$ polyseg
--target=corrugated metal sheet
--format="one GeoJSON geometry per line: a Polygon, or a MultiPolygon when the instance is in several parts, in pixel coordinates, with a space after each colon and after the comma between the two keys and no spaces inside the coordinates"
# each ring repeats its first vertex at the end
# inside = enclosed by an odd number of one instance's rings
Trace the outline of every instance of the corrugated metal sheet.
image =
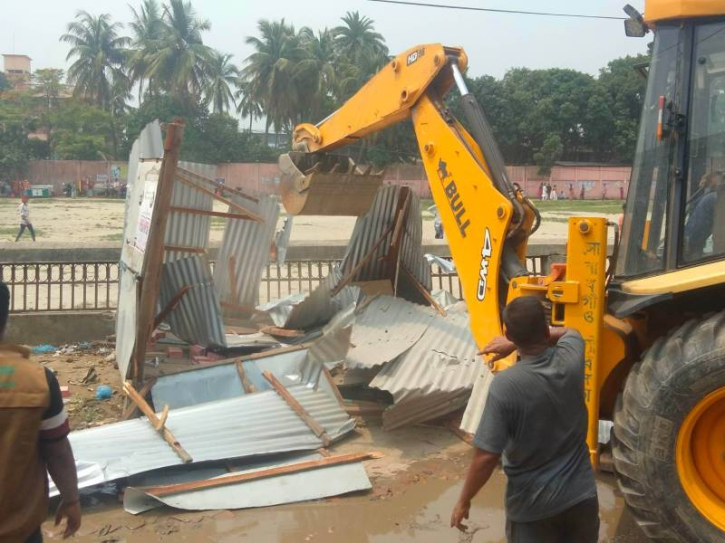
{"type": "Polygon", "coordinates": [[[259,289],[263,271],[269,261],[271,244],[274,237],[279,211],[279,205],[276,198],[268,196],[261,197],[257,203],[236,194],[229,194],[228,198],[233,202],[244,207],[265,220],[261,223],[249,220],[227,219],[223,238],[214,272],[214,285],[221,300],[255,308],[259,302],[259,289]],[[230,288],[230,258],[233,258],[235,282],[234,289],[230,288]],[[231,293],[236,292],[236,299],[231,293]]]}
{"type": "Polygon", "coordinates": [[[370,368],[393,361],[419,341],[437,314],[433,309],[389,296],[379,296],[356,315],[351,338],[351,345],[345,360],[346,368],[370,368]]]}
{"type": "Polygon", "coordinates": [[[476,356],[477,348],[470,331],[468,314],[460,310],[452,310],[444,317],[439,315],[432,321],[419,341],[393,362],[384,366],[369,385],[390,392],[393,396],[395,403],[388,411],[404,410],[406,414],[403,418],[408,422],[422,422],[454,410],[466,403],[450,401],[447,410],[438,402],[429,403],[420,399],[425,396],[443,394],[445,398],[456,400],[460,394],[464,402],[480,373],[489,371],[483,361],[476,356]],[[410,401],[411,405],[405,406],[410,401]]]}
{"type": "Polygon", "coordinates": [[[182,161],[178,161],[178,167],[203,177],[214,182],[217,178],[218,169],[217,165],[182,161]]]}
{"type": "Polygon", "coordinates": [[[482,416],[491,383],[493,379],[493,374],[486,369],[482,369],[476,378],[470,398],[465,409],[460,428],[468,433],[474,434],[477,429],[482,416]]]}
{"type": "Polygon", "coordinates": [[[343,309],[352,305],[356,305],[360,298],[361,292],[359,287],[349,286],[344,287],[334,298],[331,293],[344,276],[337,266],[320,284],[315,290],[310,293],[300,302],[292,306],[289,315],[284,324],[285,328],[304,330],[327,323],[333,316],[343,309]]]}
{"type": "Polygon", "coordinates": [[[149,474],[132,483],[124,492],[124,507],[127,512],[137,514],[164,505],[186,510],[204,510],[235,509],[270,506],[323,498],[372,488],[362,462],[333,466],[321,467],[317,469],[244,482],[221,487],[192,491],[158,498],[145,493],[143,488],[135,488],[139,485],[152,487],[214,478],[218,479],[321,458],[318,454],[308,454],[282,460],[262,462],[230,474],[222,468],[212,469],[206,468],[198,474],[188,472],[163,474],[149,474]]]}
{"type": "Polygon", "coordinates": [[[121,257],[116,322],[116,358],[122,381],[126,379],[128,369],[136,339],[136,320],[138,289],[138,274],[142,269],[144,254],[128,245],[133,243],[138,222],[139,210],[144,187],[137,180],[141,160],[161,159],[163,155],[163,145],[160,126],[157,120],[145,126],[133,145],[129,160],[127,193],[124,218],[124,238],[121,257]]]}
{"type": "MultiPolygon", "coordinates": [[[[379,188],[369,212],[357,220],[341,268],[345,270],[351,270],[365,257],[385,231],[393,223],[398,202],[402,192],[400,187],[390,185],[379,188]]],[[[430,266],[424,256],[421,248],[422,234],[422,219],[420,211],[420,199],[412,192],[406,215],[405,228],[401,253],[401,261],[418,279],[428,290],[432,289],[430,266]]],[[[386,263],[382,258],[387,254],[392,236],[392,231],[377,250],[374,256],[355,276],[355,281],[367,281],[387,278],[386,263]]],[[[411,288],[412,299],[417,299],[418,292],[411,288]]],[[[406,283],[402,275],[398,286],[403,287],[406,283]]],[[[404,291],[404,297],[409,297],[404,291]]]]}
{"type": "MultiPolygon", "coordinates": [[[[170,411],[166,425],[195,462],[235,458],[300,450],[315,450],[324,444],[281,398],[276,392],[270,390],[231,399],[216,401],[170,411]]],[[[160,468],[182,464],[181,460],[144,417],[71,433],[69,437],[78,462],[95,463],[103,470],[104,480],[108,481],[160,468]]],[[[321,389],[316,390],[306,385],[287,387],[290,392],[325,430],[334,441],[353,429],[355,423],[329,394],[321,389]]]]}
{"type": "MultiPolygon", "coordinates": [[[[210,227],[212,217],[207,214],[195,214],[172,211],[168,216],[164,242],[165,246],[183,247],[205,249],[208,245],[210,227]]],[[[213,208],[213,200],[211,196],[197,189],[182,182],[177,179],[174,183],[174,187],[170,206],[211,212],[213,208]]],[[[197,253],[182,251],[165,251],[165,262],[171,262],[197,253]]]]}
{"type": "Polygon", "coordinates": [[[457,410],[465,406],[469,396],[469,390],[455,392],[411,393],[404,400],[383,411],[383,426],[385,430],[392,430],[404,426],[432,420],[457,410]]]}
{"type": "Polygon", "coordinates": [[[224,327],[221,316],[221,308],[214,288],[207,258],[196,255],[165,263],[163,266],[159,298],[159,307],[163,309],[184,286],[192,287],[183,297],[181,301],[165,320],[175,335],[191,344],[226,346],[224,327]]]}

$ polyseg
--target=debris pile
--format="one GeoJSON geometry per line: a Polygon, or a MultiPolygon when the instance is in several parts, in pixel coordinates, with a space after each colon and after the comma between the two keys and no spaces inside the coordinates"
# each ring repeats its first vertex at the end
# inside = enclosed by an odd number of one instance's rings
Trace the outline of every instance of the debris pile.
{"type": "MultiPolygon", "coordinates": [[[[162,146],[160,125],[153,123],[144,130],[132,149],[122,255],[115,358],[127,400],[124,421],[71,433],[71,441],[78,463],[81,488],[114,482],[125,487],[124,506],[135,514],[166,503],[184,509],[241,508],[305,500],[371,488],[361,462],[376,454],[334,455],[334,445],[354,431],[358,415],[379,414],[386,429],[433,420],[475,404],[481,408],[491,376],[476,351],[464,305],[445,293],[432,292],[430,264],[421,250],[422,226],[419,200],[409,189],[393,186],[378,187],[369,209],[359,216],[343,259],[314,290],[259,305],[259,289],[263,271],[271,258],[283,259],[293,217],[278,234],[279,202],[273,197],[255,197],[216,183],[204,165],[177,163],[181,126],[170,124],[162,146]],[[223,242],[213,267],[207,253],[211,218],[225,220],[223,242]],[[214,210],[214,200],[228,207],[226,212],[214,210]]],[[[467,410],[462,427],[469,433],[480,415],[467,410]]]]}

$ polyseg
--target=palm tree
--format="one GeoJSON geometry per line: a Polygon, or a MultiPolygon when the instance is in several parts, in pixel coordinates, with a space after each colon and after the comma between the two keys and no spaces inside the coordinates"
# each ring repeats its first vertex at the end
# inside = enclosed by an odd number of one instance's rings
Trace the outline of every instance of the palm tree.
{"type": "Polygon", "coordinates": [[[212,51],[203,43],[202,32],[209,30],[211,26],[210,21],[198,18],[194,9],[190,2],[182,0],[169,0],[169,4],[164,6],[163,23],[158,47],[148,57],[149,65],[145,75],[150,79],[156,79],[156,84],[167,89],[172,96],[186,104],[200,97],[205,70],[208,68],[212,51]]]}
{"type": "Polygon", "coordinates": [[[347,13],[342,19],[344,24],[334,29],[336,44],[339,54],[353,63],[357,62],[364,56],[377,56],[382,55],[387,56],[388,50],[384,38],[381,34],[374,31],[374,22],[369,18],[361,15],[356,11],[347,13]]]}
{"type": "Polygon", "coordinates": [[[327,109],[336,90],[338,80],[337,75],[338,61],[334,33],[326,28],[315,35],[311,29],[303,28],[300,33],[307,56],[298,62],[295,76],[299,86],[305,90],[301,95],[301,105],[307,110],[304,117],[313,118],[318,118],[323,110],[327,109]]]}
{"type": "Polygon", "coordinates": [[[245,61],[246,65],[241,72],[241,77],[253,99],[262,105],[266,114],[266,131],[273,124],[277,133],[284,129],[289,129],[299,118],[299,89],[296,78],[298,62],[306,58],[307,54],[303,46],[303,34],[296,32],[293,26],[286,25],[284,19],[280,21],[261,20],[258,24],[261,37],[247,37],[245,42],[256,50],[245,61]]]}
{"type": "Polygon", "coordinates": [[[242,80],[240,76],[237,82],[238,91],[234,94],[237,101],[237,112],[244,118],[249,118],[249,131],[251,134],[254,119],[262,118],[263,114],[262,105],[255,98],[249,90],[250,85],[242,80]]]}
{"type": "Polygon", "coordinates": [[[235,105],[235,100],[231,88],[236,84],[239,73],[237,67],[231,63],[232,55],[214,51],[210,60],[209,65],[205,71],[205,76],[204,93],[206,102],[211,104],[213,113],[223,113],[230,107],[230,103],[235,105]]]}
{"type": "Polygon", "coordinates": [[[129,6],[133,14],[133,21],[129,24],[133,33],[132,48],[129,55],[128,64],[128,74],[133,83],[138,83],[138,96],[140,103],[143,99],[144,87],[149,67],[149,57],[157,50],[162,34],[163,24],[160,7],[156,0],[144,0],[139,10],[129,6]]]}
{"type": "Polygon", "coordinates": [[[129,38],[120,36],[118,32],[122,25],[110,22],[110,15],[104,14],[94,17],[86,11],[79,11],[76,20],[68,25],[67,32],[59,39],[72,45],[66,59],[75,59],[68,71],[68,82],[74,86],[74,94],[89,100],[98,107],[106,109],[110,106],[113,85],[121,85],[127,78],[123,70],[126,52],[125,48],[130,42],[129,38]]]}

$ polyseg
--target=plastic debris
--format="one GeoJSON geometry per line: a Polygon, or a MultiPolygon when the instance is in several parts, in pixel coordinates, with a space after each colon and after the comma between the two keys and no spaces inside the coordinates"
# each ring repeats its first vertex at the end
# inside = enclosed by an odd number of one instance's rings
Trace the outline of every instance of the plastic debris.
{"type": "Polygon", "coordinates": [[[112,397],[113,392],[110,386],[105,385],[101,385],[96,388],[96,400],[106,400],[112,397]]]}
{"type": "Polygon", "coordinates": [[[52,345],[48,344],[42,344],[44,345],[39,345],[32,348],[31,350],[33,354],[44,354],[56,352],[58,348],[52,345]]]}

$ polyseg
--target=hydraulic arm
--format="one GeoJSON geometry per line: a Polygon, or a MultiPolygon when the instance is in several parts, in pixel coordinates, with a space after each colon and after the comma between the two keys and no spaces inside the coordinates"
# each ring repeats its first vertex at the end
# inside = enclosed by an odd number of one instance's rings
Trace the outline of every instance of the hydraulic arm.
{"type": "Polygon", "coordinates": [[[370,175],[356,176],[353,168],[323,155],[406,119],[412,120],[434,201],[439,211],[468,306],[474,338],[480,348],[501,331],[500,312],[511,278],[528,274],[524,265],[526,242],[537,221],[535,210],[509,180],[501,156],[483,112],[467,89],[462,74],[469,62],[462,48],[429,44],[415,47],[394,58],[341,108],[317,125],[303,124],[296,126],[293,135],[293,153],[280,159],[283,170],[297,173],[286,183],[301,196],[312,188],[308,177],[299,172],[312,173],[329,181],[328,176],[338,174],[350,197],[350,190],[359,193],[370,175]],[[471,133],[467,131],[449,112],[443,99],[454,84],[459,88],[471,133]]]}

